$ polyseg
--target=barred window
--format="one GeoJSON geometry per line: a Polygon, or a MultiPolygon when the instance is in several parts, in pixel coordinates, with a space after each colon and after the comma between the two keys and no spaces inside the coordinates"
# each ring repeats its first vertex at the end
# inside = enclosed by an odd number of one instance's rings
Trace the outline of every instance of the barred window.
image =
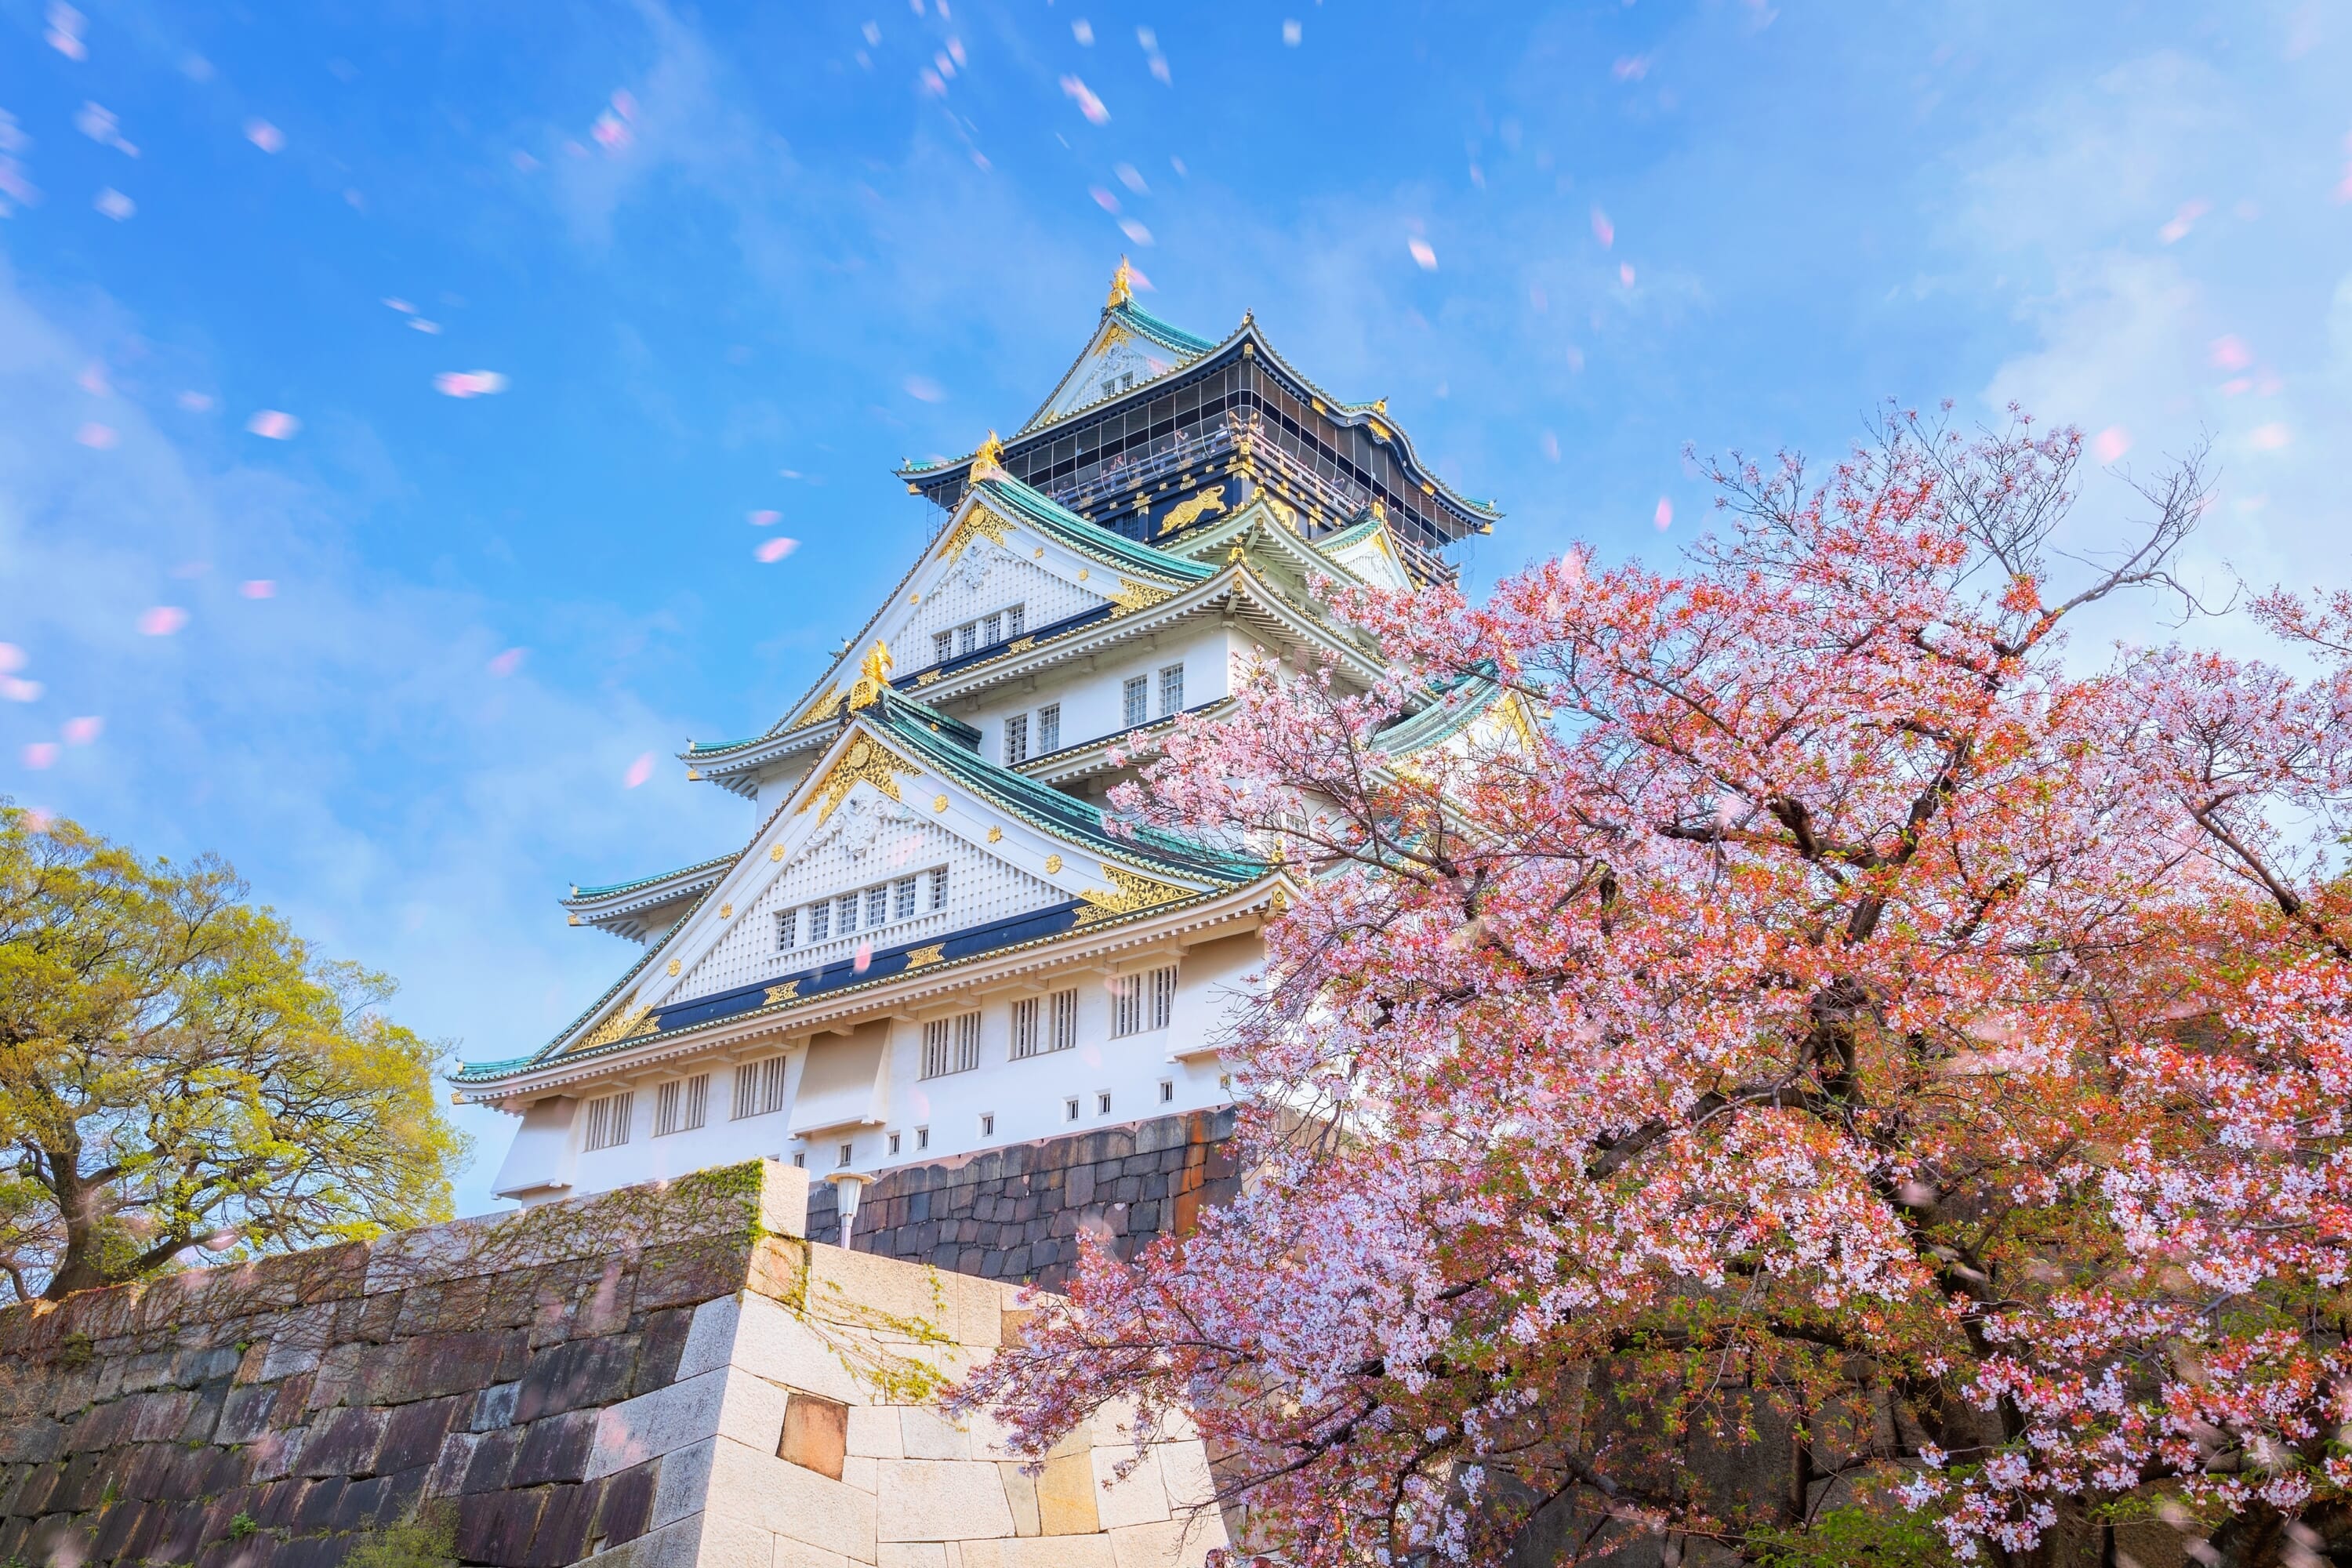
{"type": "Polygon", "coordinates": [[[739,1065],[734,1071],[732,1119],[739,1120],[781,1110],[784,1101],[786,1058],[781,1055],[739,1065]]]}
{"type": "Polygon", "coordinates": [[[917,878],[910,876],[898,879],[894,887],[893,918],[897,920],[910,919],[917,911],[917,878]]]}
{"type": "Polygon", "coordinates": [[[1029,721],[1027,714],[1014,714],[1006,718],[1004,734],[1004,763],[1009,766],[1017,764],[1026,760],[1028,753],[1029,721]]]}
{"type": "Polygon", "coordinates": [[[950,631],[941,631],[933,635],[935,663],[942,663],[953,656],[954,634],[950,631]]]}
{"type": "Polygon", "coordinates": [[[1129,727],[1139,725],[1148,721],[1149,679],[1145,677],[1135,677],[1125,681],[1123,687],[1122,704],[1123,724],[1129,727]]]}
{"type": "Polygon", "coordinates": [[[976,1069],[979,1060],[980,1014],[969,1013],[948,1018],[929,1020],[923,1025],[921,1078],[928,1079],[976,1069]]]}
{"type": "Polygon", "coordinates": [[[1048,999],[1049,1011],[1046,1049],[1052,1051],[1071,1049],[1076,1047],[1078,993],[1075,988],[1054,993],[1048,999]]]}
{"type": "Polygon", "coordinates": [[[625,1144],[629,1139],[633,1094],[627,1090],[617,1094],[592,1100],[588,1102],[584,1143],[587,1150],[594,1151],[625,1144]]]}
{"type": "Polygon", "coordinates": [[[821,901],[809,906],[809,940],[812,944],[822,942],[827,939],[830,933],[831,906],[829,902],[821,901]]]}
{"type": "Polygon", "coordinates": [[[667,1081],[656,1088],[653,1136],[658,1137],[701,1128],[706,1123],[709,1076],[708,1072],[682,1079],[667,1081]]]}
{"type": "Polygon", "coordinates": [[[835,900],[835,922],[837,934],[845,935],[856,930],[860,896],[856,890],[839,896],[835,900]]]}
{"type": "Polygon", "coordinates": [[[865,890],[865,924],[869,929],[877,928],[889,922],[887,884],[877,884],[865,890]]]}
{"type": "Polygon", "coordinates": [[[1006,613],[1008,637],[1016,638],[1024,636],[1025,605],[1016,605],[1010,607],[1006,613]]]}
{"type": "Polygon", "coordinates": [[[1163,717],[1181,712],[1184,705],[1183,666],[1179,664],[1163,668],[1160,672],[1160,710],[1163,717]]]}
{"type": "Polygon", "coordinates": [[[775,918],[777,952],[789,951],[796,945],[799,910],[795,907],[776,912],[775,918]]]}
{"type": "Polygon", "coordinates": [[[1115,976],[1111,983],[1114,1037],[1122,1037],[1166,1027],[1171,1016],[1177,971],[1172,965],[1140,973],[1115,976]]]}
{"type": "Polygon", "coordinates": [[[946,908],[948,883],[948,868],[940,866],[929,870],[929,907],[932,911],[946,908]]]}
{"type": "Polygon", "coordinates": [[[991,646],[1003,639],[1002,613],[984,617],[981,624],[982,627],[979,640],[982,646],[991,646]]]}
{"type": "Polygon", "coordinates": [[[1057,703],[1045,706],[1039,710],[1036,718],[1036,744],[1039,754],[1050,753],[1060,749],[1060,710],[1057,703]]]}
{"type": "Polygon", "coordinates": [[[1075,1047],[1077,994],[1075,989],[1057,992],[1045,997],[1024,998],[1015,1003],[1013,1016],[1013,1056],[1021,1058],[1075,1047]]]}
{"type": "Polygon", "coordinates": [[[959,657],[971,653],[975,648],[977,641],[977,623],[968,623],[956,629],[956,650],[959,657]]]}

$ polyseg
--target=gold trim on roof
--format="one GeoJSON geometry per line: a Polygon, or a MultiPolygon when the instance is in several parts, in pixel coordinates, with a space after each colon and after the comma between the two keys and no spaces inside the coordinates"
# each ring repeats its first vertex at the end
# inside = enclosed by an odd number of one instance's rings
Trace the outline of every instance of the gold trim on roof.
{"type": "Polygon", "coordinates": [[[827,687],[794,721],[794,727],[813,722],[829,715],[838,707],[841,696],[839,685],[835,683],[827,687]]]}
{"type": "Polygon", "coordinates": [[[572,1048],[584,1051],[658,1031],[650,1005],[638,1005],[633,991],[594,1031],[572,1048]]]}
{"type": "Polygon", "coordinates": [[[893,660],[886,642],[877,639],[860,665],[860,676],[852,689],[848,701],[852,710],[863,709],[878,700],[882,689],[887,685],[893,660]]]}
{"type": "Polygon", "coordinates": [[[1004,545],[1010,524],[984,505],[976,503],[971,507],[948,537],[942,552],[943,560],[951,563],[956,560],[975,535],[983,536],[1001,547],[1004,545]]]}
{"type": "Polygon", "coordinates": [[[975,453],[968,474],[971,480],[976,480],[992,474],[1001,473],[1003,452],[1002,443],[992,427],[975,453]]]}
{"type": "Polygon", "coordinates": [[[905,971],[910,971],[943,962],[943,942],[929,943],[908,951],[905,971]]]}
{"type": "Polygon", "coordinates": [[[1206,489],[1171,508],[1161,521],[1158,533],[1164,536],[1188,526],[1208,513],[1225,511],[1225,505],[1223,498],[1226,486],[1220,484],[1206,489]]]}
{"type": "Polygon", "coordinates": [[[1152,606],[1173,597],[1172,590],[1134,581],[1122,576],[1118,590],[1107,595],[1115,607],[1112,612],[1115,616],[1152,606]]]}
{"type": "Polygon", "coordinates": [[[805,812],[821,793],[823,798],[816,824],[820,828],[852,787],[860,781],[868,783],[895,802],[902,799],[897,780],[899,775],[922,777],[920,770],[897,757],[886,748],[860,733],[798,810],[805,812]]]}
{"type": "Polygon", "coordinates": [[[1087,902],[1077,912],[1074,929],[1081,929],[1098,921],[1193,896],[1193,890],[1143,876],[1106,862],[1099,868],[1113,885],[1112,890],[1083,889],[1078,896],[1087,902]]]}
{"type": "Polygon", "coordinates": [[[1114,273],[1105,308],[1109,309],[1130,303],[1132,300],[1132,268],[1128,258],[1122,254],[1118,268],[1114,273]]]}

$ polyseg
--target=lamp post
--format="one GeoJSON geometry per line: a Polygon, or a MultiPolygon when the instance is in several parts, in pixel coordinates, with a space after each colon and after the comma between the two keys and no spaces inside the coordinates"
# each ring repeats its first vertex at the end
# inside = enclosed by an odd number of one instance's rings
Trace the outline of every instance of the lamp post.
{"type": "Polygon", "coordinates": [[[839,1246],[845,1249],[850,1248],[854,1224],[863,1189],[876,1179],[872,1175],[840,1170],[824,1178],[835,1188],[837,1210],[840,1217],[839,1246]]]}

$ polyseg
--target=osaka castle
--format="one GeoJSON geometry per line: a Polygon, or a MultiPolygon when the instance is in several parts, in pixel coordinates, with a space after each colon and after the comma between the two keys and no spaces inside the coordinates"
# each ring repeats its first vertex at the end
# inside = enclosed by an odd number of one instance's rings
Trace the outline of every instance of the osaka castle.
{"type": "MultiPolygon", "coordinates": [[[[1050,396],[1013,434],[953,460],[909,464],[898,477],[940,510],[930,544],[801,701],[755,736],[683,750],[688,778],[741,797],[746,838],[700,863],[570,893],[569,919],[642,947],[593,1006],[530,1054],[458,1069],[459,1098],[509,1112],[518,1122],[493,1190],[527,1205],[766,1156],[806,1167],[813,1181],[812,1236],[837,1225],[852,1246],[976,1273],[1054,1282],[1072,1261],[1082,1228],[1127,1251],[1232,1190],[1230,1094],[1218,1047],[1262,961],[1261,925],[1283,909],[1291,873],[1237,845],[1106,821],[1123,748],[1227,703],[1233,670],[1256,650],[1296,663],[1328,660],[1343,687],[1378,679],[1382,650],[1323,612],[1315,581],[1401,587],[1452,577],[1447,547],[1492,527],[1496,510],[1456,494],[1429,469],[1382,403],[1341,403],[1289,364],[1250,316],[1216,342],[1175,328],[1136,305],[1123,262],[1089,339],[1050,396]]],[[[1398,760],[1517,727],[1516,698],[1472,682],[1399,713],[1380,748],[1398,760]]]]}

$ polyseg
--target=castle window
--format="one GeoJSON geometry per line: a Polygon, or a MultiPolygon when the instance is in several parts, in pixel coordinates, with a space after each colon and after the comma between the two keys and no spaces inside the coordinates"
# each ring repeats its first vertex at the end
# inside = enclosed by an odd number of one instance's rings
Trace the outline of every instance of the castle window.
{"type": "Polygon", "coordinates": [[[901,1143],[901,1134],[896,1131],[888,1133],[887,1143],[887,1151],[890,1155],[895,1156],[900,1152],[901,1143]]]}
{"type": "Polygon", "coordinates": [[[1016,639],[1024,635],[1025,605],[1012,605],[1005,613],[1007,621],[1007,637],[1016,639]]]}
{"type": "Polygon", "coordinates": [[[929,1079],[971,1070],[979,1066],[980,1014],[967,1013],[950,1018],[929,1020],[923,1025],[920,1077],[929,1079]]]}
{"type": "Polygon", "coordinates": [[[1123,725],[1132,727],[1144,723],[1149,718],[1148,707],[1150,684],[1148,677],[1136,677],[1124,681],[1122,695],[1123,725]]]}
{"type": "Polygon", "coordinates": [[[704,1127],[707,1116],[709,1073],[660,1084],[656,1090],[653,1136],[659,1137],[704,1127]]]}
{"type": "Polygon", "coordinates": [[[1027,714],[1014,714],[1006,718],[1004,734],[1004,761],[1007,766],[1019,764],[1028,757],[1029,721],[1027,714]]]}
{"type": "Polygon", "coordinates": [[[929,1127],[919,1127],[915,1130],[916,1133],[916,1145],[918,1152],[926,1151],[929,1148],[930,1137],[929,1127]]]}
{"type": "Polygon", "coordinates": [[[877,884],[865,890],[865,923],[869,930],[889,923],[888,903],[889,890],[887,884],[877,884]]]}
{"type": "Polygon", "coordinates": [[[734,1070],[732,1119],[739,1120],[781,1110],[784,1099],[786,1058],[781,1055],[739,1065],[734,1070]]]}
{"type": "Polygon", "coordinates": [[[1058,703],[1047,705],[1040,709],[1036,716],[1036,744],[1039,754],[1050,753],[1060,749],[1060,710],[1058,703]]]}
{"type": "Polygon", "coordinates": [[[845,1168],[852,1163],[854,1150],[854,1143],[845,1141],[838,1146],[837,1167],[845,1168]]]}
{"type": "Polygon", "coordinates": [[[929,907],[932,911],[944,909],[947,901],[948,870],[946,866],[931,868],[929,874],[929,907]]]}
{"type": "Polygon", "coordinates": [[[1108,1091],[1098,1091],[1097,1097],[1097,1115],[1107,1115],[1110,1113],[1112,1103],[1112,1094],[1108,1091]]]}
{"type": "Polygon", "coordinates": [[[1159,673],[1160,684],[1160,710],[1163,717],[1181,712],[1184,705],[1183,668],[1181,664],[1163,668],[1159,673]]]}
{"type": "Polygon", "coordinates": [[[778,952],[790,951],[796,943],[799,910],[795,907],[780,911],[775,915],[776,946],[778,952]]]}
{"type": "Polygon", "coordinates": [[[1115,976],[1110,983],[1113,1016],[1112,1035],[1118,1037],[1166,1027],[1171,1016],[1176,974],[1174,966],[1166,966],[1145,973],[1115,976]]]}
{"type": "Polygon", "coordinates": [[[809,940],[813,944],[822,942],[827,939],[830,933],[831,906],[829,902],[821,901],[809,906],[809,940]]]}
{"type": "Polygon", "coordinates": [[[1003,640],[1003,616],[1001,613],[982,617],[979,640],[982,646],[992,646],[1003,640]]]}
{"type": "Polygon", "coordinates": [[[584,1142],[586,1149],[595,1151],[625,1144],[629,1139],[633,1094],[627,1090],[617,1094],[592,1100],[588,1102],[584,1142]]]}
{"type": "Polygon", "coordinates": [[[1159,1101],[1162,1104],[1172,1103],[1174,1097],[1174,1085],[1172,1080],[1163,1079],[1159,1081],[1159,1101]]]}
{"type": "Polygon", "coordinates": [[[978,623],[967,623],[956,629],[956,652],[959,657],[973,652],[977,644],[978,623]]]}
{"type": "Polygon", "coordinates": [[[935,663],[943,663],[953,656],[954,634],[950,631],[943,631],[933,634],[935,663]]]}
{"type": "Polygon", "coordinates": [[[899,921],[910,918],[916,913],[917,900],[917,879],[911,876],[898,879],[894,887],[893,918],[899,921]]]}
{"type": "Polygon", "coordinates": [[[995,1119],[992,1113],[982,1113],[979,1119],[981,1135],[984,1137],[993,1136],[995,1130],[995,1119]]]}
{"type": "Polygon", "coordinates": [[[1076,1098],[1069,1098],[1065,1100],[1065,1121],[1074,1122],[1079,1120],[1080,1110],[1080,1101],[1076,1098]]]}

